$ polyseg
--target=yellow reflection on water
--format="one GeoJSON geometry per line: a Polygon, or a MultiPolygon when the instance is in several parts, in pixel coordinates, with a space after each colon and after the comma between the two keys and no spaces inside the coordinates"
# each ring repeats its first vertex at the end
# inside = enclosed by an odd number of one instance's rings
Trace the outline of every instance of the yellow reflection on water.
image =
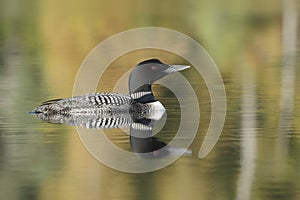
{"type": "MultiPolygon", "coordinates": [[[[32,88],[44,88],[46,95],[38,94],[39,98],[58,98],[71,96],[76,73],[87,54],[102,41],[114,34],[132,28],[147,26],[160,26],[180,31],[192,37],[204,46],[221,70],[224,80],[228,98],[228,113],[223,133],[216,147],[208,157],[202,160],[195,158],[182,158],[173,165],[160,171],[148,174],[124,174],[108,168],[99,163],[85,150],[75,131],[70,131],[63,153],[63,164],[48,177],[39,182],[38,199],[143,199],[147,196],[151,199],[232,199],[236,197],[237,186],[240,175],[241,112],[240,112],[243,77],[242,73],[249,70],[255,84],[255,98],[257,113],[255,176],[251,181],[251,194],[254,199],[275,199],[284,196],[288,199],[299,199],[299,148],[300,114],[299,71],[295,71],[295,102],[294,114],[286,135],[289,142],[285,147],[285,154],[281,154],[277,138],[278,134],[281,75],[282,37],[282,5],[280,1],[267,0],[244,1],[236,0],[214,1],[178,1],[174,0],[160,1],[140,1],[136,0],[124,1],[90,1],[69,0],[61,1],[55,0],[25,1],[29,4],[6,0],[1,8],[0,29],[1,49],[8,49],[1,40],[18,37],[21,42],[19,48],[34,54],[38,51],[41,61],[39,68],[41,71],[40,84],[32,88]],[[36,45],[36,41],[40,41],[36,51],[31,47],[36,45]],[[275,196],[271,196],[277,191],[283,192],[275,196]],[[273,159],[276,154],[280,157],[273,159]]],[[[210,100],[204,83],[194,79],[193,74],[187,71],[186,75],[191,77],[193,87],[204,91],[201,95],[201,125],[198,138],[191,147],[194,151],[198,151],[208,125],[210,114],[210,100]]],[[[127,63],[126,71],[135,64],[135,60],[154,55],[150,50],[122,57],[113,63],[111,71],[107,72],[107,78],[100,81],[99,91],[112,88],[111,83],[105,84],[116,79],[116,72],[120,63],[127,63]]],[[[12,79],[6,86],[28,82],[33,77],[12,71],[12,79]]],[[[176,59],[176,55],[159,54],[168,62],[176,59]]],[[[7,113],[7,104],[0,107],[3,113],[7,113]]],[[[12,192],[5,197],[18,195],[12,192]]],[[[20,94],[19,89],[10,94],[20,94]]],[[[23,64],[18,64],[17,68],[21,68],[23,64]]],[[[117,75],[122,75],[123,71],[119,71],[117,75]]]]}

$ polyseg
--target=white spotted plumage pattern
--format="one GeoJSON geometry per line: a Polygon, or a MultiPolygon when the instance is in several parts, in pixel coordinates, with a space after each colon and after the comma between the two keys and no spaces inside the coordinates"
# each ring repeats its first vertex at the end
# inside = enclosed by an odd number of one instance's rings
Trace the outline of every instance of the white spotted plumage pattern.
{"type": "Polygon", "coordinates": [[[130,96],[122,94],[114,93],[97,93],[95,94],[91,94],[86,96],[86,100],[90,102],[95,105],[103,105],[114,106],[118,106],[126,104],[129,104],[131,100],[130,96]]]}

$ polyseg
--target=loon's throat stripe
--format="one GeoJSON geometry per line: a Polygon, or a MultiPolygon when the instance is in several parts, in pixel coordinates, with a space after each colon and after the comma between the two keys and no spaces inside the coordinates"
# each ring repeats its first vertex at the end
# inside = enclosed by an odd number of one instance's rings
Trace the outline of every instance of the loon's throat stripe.
{"type": "Polygon", "coordinates": [[[138,92],[131,94],[131,98],[134,99],[138,99],[146,95],[151,94],[153,93],[150,91],[140,91],[142,92],[138,92]]]}

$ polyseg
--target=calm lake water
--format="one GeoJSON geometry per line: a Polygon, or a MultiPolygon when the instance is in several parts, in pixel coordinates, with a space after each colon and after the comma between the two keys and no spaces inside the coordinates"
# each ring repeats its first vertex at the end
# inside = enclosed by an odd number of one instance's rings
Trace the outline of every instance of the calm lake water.
{"type": "MultiPolygon", "coordinates": [[[[284,16],[285,12],[299,14],[296,6],[290,6],[286,12],[282,3],[267,0],[239,3],[229,0],[223,2],[197,3],[192,1],[180,2],[173,10],[168,7],[176,1],[167,1],[155,10],[155,3],[160,4],[160,1],[144,4],[133,1],[129,4],[122,3],[116,8],[113,2],[94,2],[88,5],[84,1],[75,3],[43,0],[39,2],[31,1],[27,4],[17,1],[4,1],[0,21],[0,179],[0,199],[74,199],[218,199],[222,200],[243,199],[284,199],[295,200],[300,199],[300,112],[299,45],[299,37],[293,38],[293,23],[286,25],[282,19],[293,22],[293,16],[284,16]],[[93,157],[81,142],[75,127],[44,122],[28,113],[43,101],[56,98],[66,98],[71,96],[76,73],[84,59],[95,46],[112,35],[127,29],[144,26],[160,26],[180,31],[192,37],[204,46],[218,66],[224,82],[227,98],[227,112],[225,124],[221,135],[216,145],[205,158],[199,159],[198,153],[209,125],[211,114],[211,102],[207,87],[203,79],[193,67],[181,73],[190,83],[196,92],[201,116],[197,135],[189,148],[193,154],[180,157],[177,161],[160,170],[148,173],[124,173],[108,167],[93,157]]],[[[158,50],[144,49],[121,56],[110,65],[99,82],[97,91],[112,91],[119,78],[141,60],[154,57],[171,64],[190,64],[185,59],[171,53],[158,50]]],[[[181,118],[178,101],[172,92],[160,85],[153,85],[154,92],[167,109],[166,126],[156,137],[165,142],[171,141],[177,131],[181,118]]],[[[116,146],[130,151],[129,137],[119,129],[105,129],[105,134],[116,146]]],[[[174,79],[174,85],[178,88],[182,87],[174,79]]],[[[182,122],[188,122],[194,119],[186,118],[182,122]]]]}

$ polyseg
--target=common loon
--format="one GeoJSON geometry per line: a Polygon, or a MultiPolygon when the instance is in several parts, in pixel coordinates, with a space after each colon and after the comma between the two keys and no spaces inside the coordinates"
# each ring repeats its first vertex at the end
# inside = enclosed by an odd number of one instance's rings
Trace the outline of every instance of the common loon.
{"type": "Polygon", "coordinates": [[[151,59],[139,63],[132,71],[129,77],[129,95],[114,93],[100,93],[90,94],[64,99],[58,99],[47,101],[43,103],[32,111],[38,118],[51,123],[56,123],[95,129],[112,128],[126,128],[130,127],[130,144],[133,152],[138,153],[138,156],[149,159],[156,158],[162,158],[171,155],[191,155],[191,150],[185,148],[166,146],[167,144],[154,136],[154,127],[157,122],[162,119],[165,109],[163,105],[155,98],[152,92],[151,84],[170,73],[177,72],[189,68],[189,66],[177,65],[168,65],[161,62],[157,59],[151,59]]]}
{"type": "MultiPolygon", "coordinates": [[[[129,95],[114,93],[98,93],[90,94],[63,99],[56,99],[44,102],[31,112],[44,120],[48,118],[53,120],[58,115],[68,116],[72,115],[73,119],[77,114],[81,117],[85,115],[93,115],[102,116],[102,119],[106,117],[127,115],[128,113],[135,118],[144,118],[153,119],[160,118],[161,114],[156,115],[160,111],[164,112],[165,110],[164,106],[153,95],[151,87],[154,82],[171,73],[172,73],[184,70],[191,66],[179,65],[170,65],[162,63],[159,59],[151,59],[150,60],[146,60],[137,64],[130,74],[128,82],[129,88],[129,95]]],[[[118,127],[117,123],[115,127],[118,127]]]]}

